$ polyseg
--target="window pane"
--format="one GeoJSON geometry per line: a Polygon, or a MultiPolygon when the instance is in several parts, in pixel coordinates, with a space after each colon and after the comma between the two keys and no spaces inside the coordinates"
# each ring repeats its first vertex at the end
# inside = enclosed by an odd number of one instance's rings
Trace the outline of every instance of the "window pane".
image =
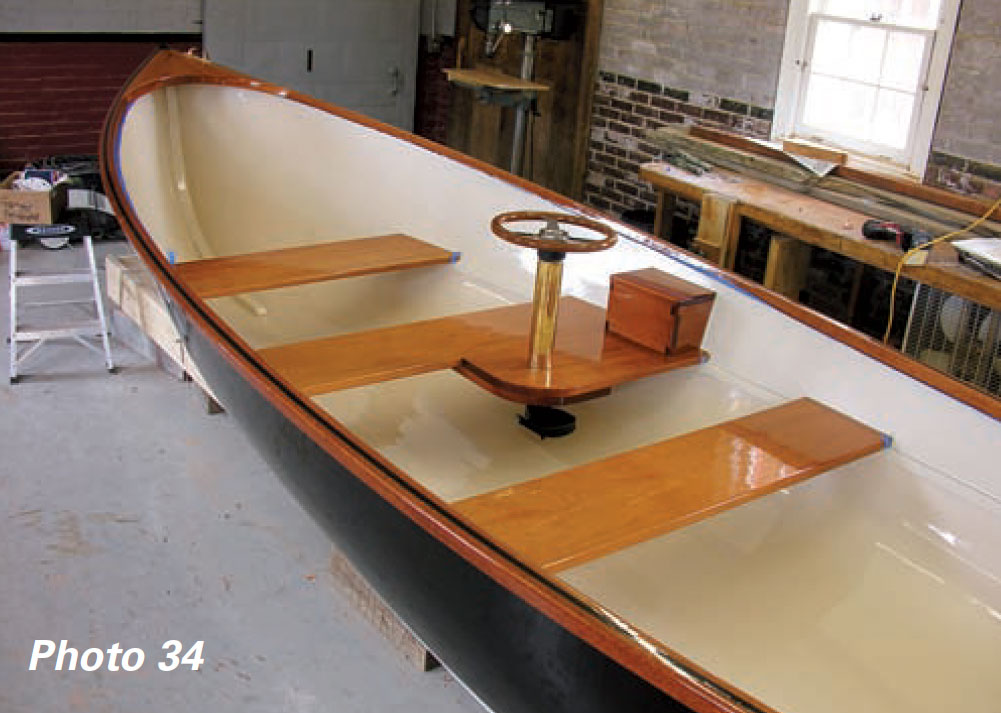
{"type": "Polygon", "coordinates": [[[877,84],[879,80],[887,32],[883,29],[848,24],[841,22],[820,19],[817,24],[816,34],[810,71],[838,77],[877,84]]]}
{"type": "Polygon", "coordinates": [[[815,6],[813,11],[823,14],[856,19],[869,19],[869,11],[871,4],[868,0],[814,0],[815,6]]]}
{"type": "Polygon", "coordinates": [[[941,0],[815,0],[811,10],[819,13],[854,19],[869,20],[879,16],[882,22],[926,29],[934,29],[938,23],[941,7],[941,0]]]}
{"type": "Polygon", "coordinates": [[[926,40],[926,36],[902,32],[890,32],[887,41],[887,46],[882,78],[880,83],[884,86],[911,92],[917,92],[919,83],[922,79],[921,73],[926,40]]]}
{"type": "Polygon", "coordinates": [[[835,78],[817,75],[810,78],[803,114],[803,123],[815,128],[832,132],[860,140],[867,140],[869,136],[869,121],[873,114],[876,101],[877,88],[835,78]]]}
{"type": "Polygon", "coordinates": [[[898,149],[906,148],[908,135],[915,102],[915,95],[887,89],[881,89],[878,94],[875,115],[873,120],[871,141],[898,149]]]}

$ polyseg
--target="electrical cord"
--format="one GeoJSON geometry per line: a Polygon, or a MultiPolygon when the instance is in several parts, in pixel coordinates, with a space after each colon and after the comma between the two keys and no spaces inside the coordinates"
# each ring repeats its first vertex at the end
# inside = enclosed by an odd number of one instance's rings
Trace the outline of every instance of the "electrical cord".
{"type": "Polygon", "coordinates": [[[975,229],[988,220],[993,213],[1001,207],[1001,197],[982,215],[964,228],[939,236],[924,244],[912,248],[904,253],[897,264],[891,291],[888,317],[886,330],[882,341],[888,345],[894,320],[896,293],[903,268],[911,257],[923,250],[930,249],[935,245],[965,234],[975,229]]]}

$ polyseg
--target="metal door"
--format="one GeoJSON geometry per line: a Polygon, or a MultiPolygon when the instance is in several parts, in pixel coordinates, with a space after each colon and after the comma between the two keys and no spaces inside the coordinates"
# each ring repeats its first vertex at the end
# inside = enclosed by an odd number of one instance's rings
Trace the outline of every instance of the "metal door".
{"type": "Polygon", "coordinates": [[[412,129],[415,97],[417,47],[420,16],[420,0],[205,0],[204,41],[211,60],[360,112],[407,130],[412,129]]]}

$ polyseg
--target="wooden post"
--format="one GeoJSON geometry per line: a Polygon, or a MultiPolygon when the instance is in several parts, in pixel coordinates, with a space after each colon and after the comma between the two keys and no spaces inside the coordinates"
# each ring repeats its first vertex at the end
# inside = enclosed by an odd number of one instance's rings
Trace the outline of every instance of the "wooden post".
{"type": "Polygon", "coordinates": [[[764,280],[764,287],[797,301],[805,283],[811,253],[809,245],[786,235],[774,235],[771,241],[764,280]]]}
{"type": "Polygon", "coordinates": [[[676,208],[677,200],[675,195],[661,189],[658,193],[657,204],[655,213],[654,236],[669,242],[671,242],[673,218],[676,208]]]}
{"type": "Polygon", "coordinates": [[[706,193],[702,198],[698,232],[693,244],[694,250],[704,257],[722,267],[732,265],[731,254],[735,252],[736,242],[732,233],[733,224],[739,225],[739,218],[734,214],[737,202],[734,198],[714,193],[706,193]]]}
{"type": "Polygon", "coordinates": [[[398,618],[341,552],[335,548],[331,556],[330,570],[338,586],[349,598],[356,611],[372,625],[406,659],[423,672],[430,671],[440,665],[433,655],[398,618]]]}

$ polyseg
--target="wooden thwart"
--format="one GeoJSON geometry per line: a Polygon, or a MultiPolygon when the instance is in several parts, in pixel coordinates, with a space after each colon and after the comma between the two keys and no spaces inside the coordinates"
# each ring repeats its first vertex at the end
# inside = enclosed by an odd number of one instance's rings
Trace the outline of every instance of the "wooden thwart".
{"type": "Polygon", "coordinates": [[[475,527],[534,566],[550,572],[562,570],[693,523],[877,451],[885,446],[882,434],[811,399],[801,400],[542,478],[456,502],[455,509],[475,527]]]}
{"type": "Polygon", "coordinates": [[[707,357],[696,348],[668,356],[605,332],[605,310],[573,297],[561,298],[553,371],[528,369],[528,333],[531,316],[531,304],[509,306],[259,350],[260,356],[289,382],[307,394],[313,395],[445,369],[453,369],[495,394],[515,402],[551,405],[562,404],[604,394],[612,387],[650,375],[699,363],[707,357]]]}
{"type": "Polygon", "coordinates": [[[457,254],[406,235],[394,234],[331,242],[224,257],[202,259],[179,264],[173,269],[202,298],[219,297],[343,278],[451,263],[457,259],[457,254]]]}

